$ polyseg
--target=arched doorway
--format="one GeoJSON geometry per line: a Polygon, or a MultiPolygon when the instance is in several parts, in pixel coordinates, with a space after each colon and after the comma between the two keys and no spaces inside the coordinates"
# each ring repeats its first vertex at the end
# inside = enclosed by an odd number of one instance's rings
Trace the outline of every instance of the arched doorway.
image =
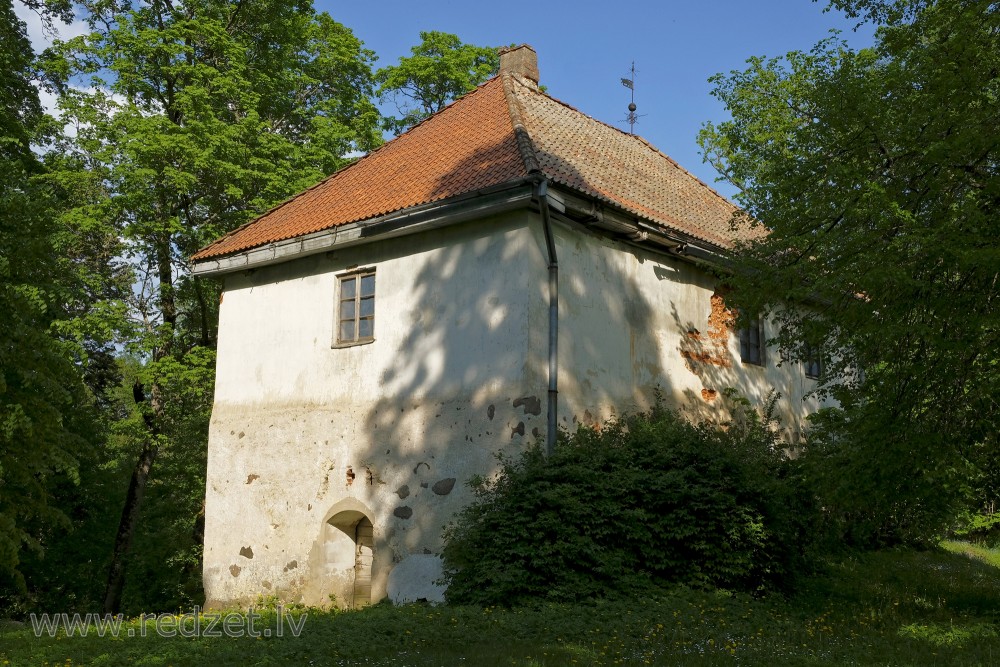
{"type": "Polygon", "coordinates": [[[353,591],[353,608],[357,609],[369,605],[371,601],[371,583],[372,565],[374,557],[374,535],[372,522],[365,516],[357,524],[355,528],[355,543],[356,547],[355,572],[353,591]]]}
{"type": "Polygon", "coordinates": [[[325,555],[328,571],[335,579],[333,585],[338,601],[346,607],[358,609],[371,604],[372,576],[372,568],[374,557],[374,535],[373,524],[367,516],[357,510],[347,510],[336,514],[327,521],[325,545],[325,555]]]}

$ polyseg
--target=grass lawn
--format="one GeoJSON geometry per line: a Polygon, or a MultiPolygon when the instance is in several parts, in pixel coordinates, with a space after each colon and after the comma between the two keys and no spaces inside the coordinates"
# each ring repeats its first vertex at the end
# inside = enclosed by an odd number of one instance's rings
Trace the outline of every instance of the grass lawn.
{"type": "MultiPolygon", "coordinates": [[[[144,638],[139,620],[126,621],[118,638],[33,636],[30,626],[0,629],[0,665],[210,665],[404,665],[427,666],[666,665],[740,664],[745,665],[1000,665],[1000,553],[950,541],[938,552],[886,551],[838,561],[802,585],[794,597],[761,599],[682,589],[641,599],[608,601],[588,606],[542,605],[534,609],[494,609],[380,605],[358,612],[326,613],[309,609],[299,638],[291,637],[286,621],[285,637],[251,638],[165,638],[157,636],[148,620],[144,638]]],[[[273,609],[257,622],[256,629],[277,627],[273,609]]]]}

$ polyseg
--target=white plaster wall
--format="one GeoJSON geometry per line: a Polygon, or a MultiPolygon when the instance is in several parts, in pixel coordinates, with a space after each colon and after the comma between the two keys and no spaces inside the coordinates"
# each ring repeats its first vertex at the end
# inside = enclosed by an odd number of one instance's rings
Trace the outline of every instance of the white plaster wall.
{"type": "MultiPolygon", "coordinates": [[[[381,599],[392,587],[394,597],[440,599],[430,574],[418,581],[389,581],[389,571],[426,573],[440,548],[442,528],[472,496],[465,483],[474,475],[495,471],[497,450],[518,451],[545,434],[548,287],[544,238],[538,215],[525,212],[319,255],[228,277],[221,310],[216,398],[210,433],[204,579],[208,605],[250,603],[261,594],[318,605],[350,600],[350,567],[331,540],[326,521],[340,512],[364,513],[374,525],[373,599],[381,599]],[[337,275],[357,266],[376,269],[375,342],[348,348],[332,348],[337,275]]],[[[740,363],[738,337],[710,319],[716,278],[688,263],[559,225],[555,226],[560,269],[560,426],[599,422],[617,412],[647,408],[658,386],[668,401],[699,419],[725,419],[722,390],[731,387],[760,402],[773,387],[784,395],[779,407],[790,435],[801,428],[801,418],[818,405],[802,398],[812,385],[797,362],[778,367],[773,349],[765,368],[740,363]]]]}
{"type": "MultiPolygon", "coordinates": [[[[545,312],[537,294],[537,276],[545,272],[537,240],[524,212],[302,259],[227,278],[221,310],[216,394],[210,434],[204,572],[207,603],[214,605],[252,602],[258,595],[276,595],[285,600],[325,605],[333,593],[341,605],[351,597],[343,582],[351,578],[325,541],[325,522],[339,511],[363,512],[374,527],[373,598],[385,597],[389,570],[413,555],[422,556],[440,551],[442,526],[472,497],[466,483],[473,474],[494,470],[494,453],[503,448],[521,449],[544,429],[545,375],[537,354],[545,346],[545,312]],[[355,266],[376,268],[375,342],[346,348],[332,348],[337,275],[355,266]]],[[[423,582],[429,599],[441,593],[428,582],[423,582]]]]}
{"type": "MultiPolygon", "coordinates": [[[[572,428],[576,422],[597,423],[618,412],[642,410],[650,406],[654,389],[659,388],[668,403],[696,419],[725,420],[728,416],[723,391],[730,387],[757,404],[762,404],[772,388],[782,395],[776,406],[786,437],[794,440],[802,429],[804,417],[821,406],[816,397],[807,397],[816,382],[806,378],[800,362],[781,363],[777,349],[769,348],[765,367],[741,363],[738,333],[722,326],[724,297],[717,295],[716,317],[712,319],[713,299],[720,281],[708,271],[690,263],[588,233],[583,229],[555,228],[560,272],[560,424],[572,428]]],[[[765,321],[765,336],[773,335],[772,325],[765,321]]]]}

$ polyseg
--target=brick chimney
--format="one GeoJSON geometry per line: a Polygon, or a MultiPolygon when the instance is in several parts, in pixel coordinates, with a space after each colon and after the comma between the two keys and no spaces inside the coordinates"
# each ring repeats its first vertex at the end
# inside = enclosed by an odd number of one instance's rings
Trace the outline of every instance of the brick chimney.
{"type": "Polygon", "coordinates": [[[526,44],[512,47],[503,47],[499,48],[500,60],[500,71],[519,75],[528,79],[537,84],[539,80],[539,75],[536,52],[532,47],[526,44]]]}

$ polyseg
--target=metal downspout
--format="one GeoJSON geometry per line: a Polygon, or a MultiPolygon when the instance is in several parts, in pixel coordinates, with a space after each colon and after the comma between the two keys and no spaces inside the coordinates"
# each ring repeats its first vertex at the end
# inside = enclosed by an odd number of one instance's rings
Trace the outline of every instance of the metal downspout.
{"type": "Polygon", "coordinates": [[[548,393],[546,455],[551,456],[554,452],[557,436],[558,368],[558,264],[555,244],[552,232],[548,196],[548,181],[543,177],[534,187],[542,218],[548,257],[549,313],[548,358],[548,393]]]}

